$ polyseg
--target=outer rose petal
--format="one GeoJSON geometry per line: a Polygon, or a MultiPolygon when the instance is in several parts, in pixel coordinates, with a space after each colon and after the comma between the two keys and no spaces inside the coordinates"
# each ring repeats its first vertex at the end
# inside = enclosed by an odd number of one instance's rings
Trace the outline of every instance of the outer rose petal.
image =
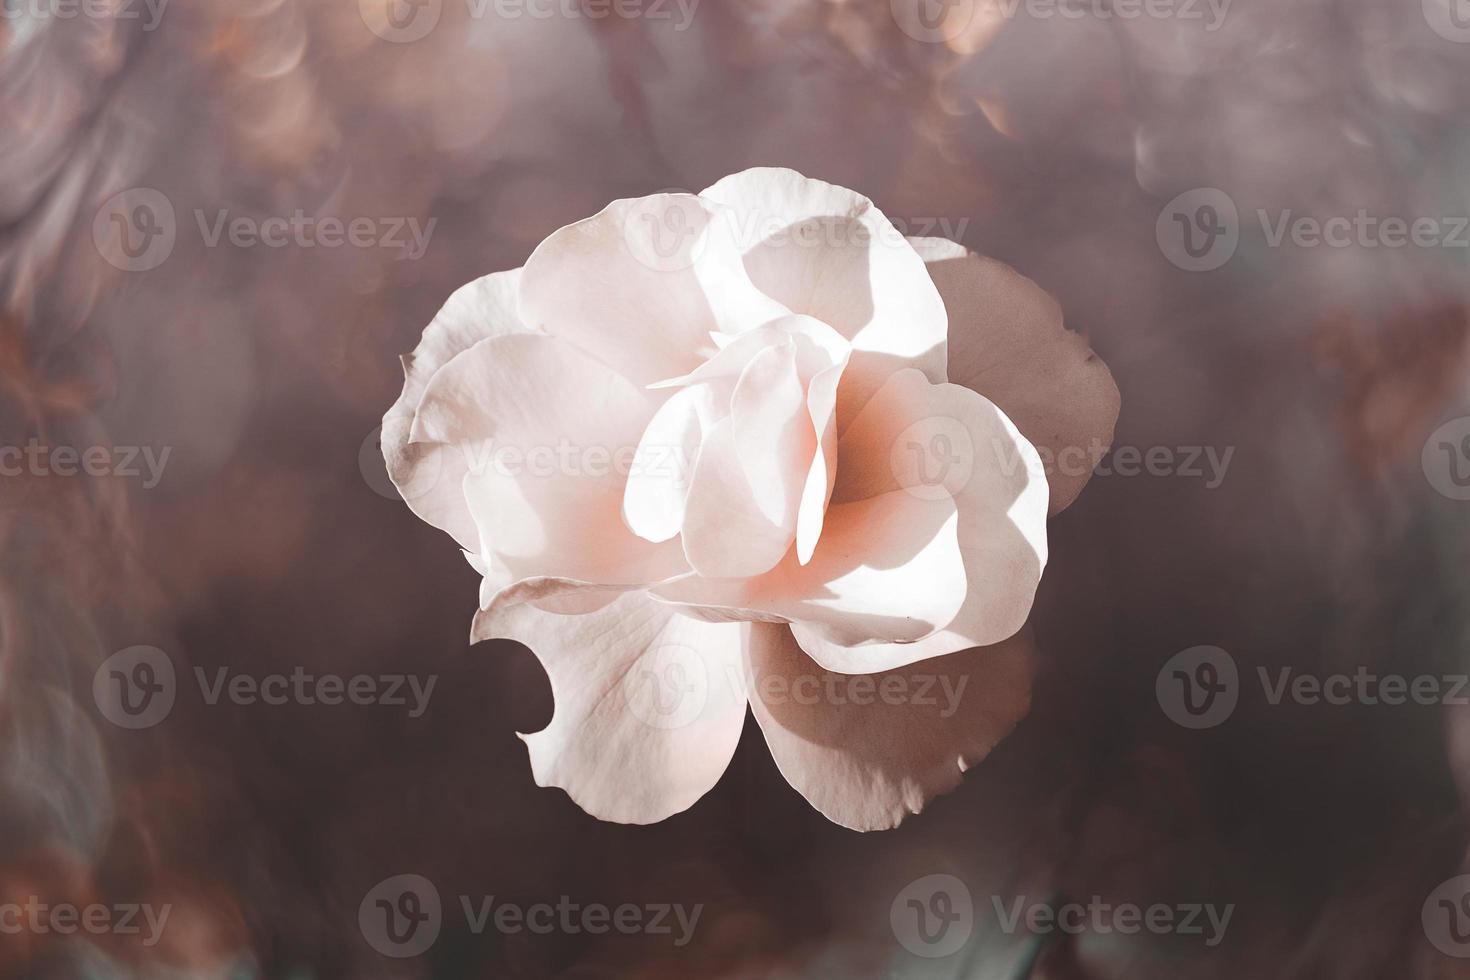
{"type": "Polygon", "coordinates": [[[414,352],[402,358],[406,381],[399,398],[384,416],[380,439],[388,474],[413,512],[426,522],[451,534],[464,549],[475,550],[479,537],[463,498],[461,486],[467,467],[463,454],[439,445],[410,446],[409,437],[414,414],[433,374],[464,350],[489,337],[527,330],[516,311],[520,269],[487,275],[456,290],[426,328],[414,352]]]}
{"type": "Polygon", "coordinates": [[[483,544],[515,577],[554,576],[610,584],[636,584],[663,579],[686,568],[676,543],[652,544],[636,537],[622,522],[621,507],[626,480],[614,463],[621,453],[632,451],[654,410],[654,401],[630,382],[569,343],[542,334],[526,333],[483,340],[434,374],[414,421],[413,440],[445,443],[465,455],[470,467],[464,485],[472,515],[482,531],[483,544]],[[519,463],[514,468],[501,452],[518,451],[519,463]],[[564,447],[571,461],[562,466],[564,447]]]}
{"type": "Polygon", "coordinates": [[[958,786],[964,771],[984,758],[1028,711],[1033,670],[1031,637],[1025,631],[1004,642],[910,665],[889,673],[867,676],[831,675],[804,653],[784,627],[756,623],[757,640],[750,645],[751,705],[776,764],[787,781],[829,820],[857,831],[895,828],[909,813],[918,813],[929,800],[958,786]],[[903,704],[881,693],[903,677],[903,704]],[[839,691],[839,697],[808,696],[812,692],[839,691]],[[938,703],[913,703],[922,692],[938,703]]]}
{"type": "MultiPolygon", "coordinates": [[[[525,578],[492,590],[482,587],[481,611],[494,614],[502,608],[531,603],[544,611],[566,615],[576,615],[592,612],[604,607],[616,599],[622,591],[635,591],[634,587],[611,589],[604,585],[563,578],[549,577],[525,578]]],[[[472,643],[479,639],[474,637],[472,628],[472,643]]],[[[486,621],[493,621],[493,614],[486,621]]]]}
{"type": "Polygon", "coordinates": [[[524,321],[579,346],[641,386],[690,372],[715,350],[709,333],[753,326],[786,312],[752,287],[743,271],[728,222],[712,220],[712,207],[692,195],[666,194],[614,201],[596,215],[557,230],[537,247],[524,266],[519,307],[524,321]]]}
{"type": "Polygon", "coordinates": [[[890,373],[901,367],[916,367],[934,382],[946,381],[946,316],[943,302],[917,254],[868,197],[784,168],[754,168],[726,177],[702,192],[700,196],[734,208],[745,254],[744,263],[754,285],[795,313],[813,316],[832,326],[853,344],[851,359],[839,392],[838,427],[839,433],[890,373]]]}
{"type": "Polygon", "coordinates": [[[1092,352],[1085,337],[1065,328],[1059,304],[1034,282],[1000,262],[968,252],[964,247],[936,237],[909,239],[928,264],[929,271],[944,300],[949,316],[949,378],[991,398],[1015,423],[1023,434],[1054,461],[1047,473],[1051,490],[1050,513],[1057,513],[1074,501],[1090,478],[1093,464],[1111,444],[1120,405],[1119,391],[1105,363],[1092,352]]]}
{"type": "Polygon", "coordinates": [[[623,823],[651,824],[688,808],[715,785],[727,766],[740,737],[746,704],[740,672],[742,653],[750,628],[747,624],[703,622],[684,617],[636,592],[623,594],[600,611],[566,617],[525,605],[498,607],[477,616],[472,641],[503,635],[526,643],[548,672],[555,700],[554,716],[545,730],[523,737],[538,786],[561,786],[584,811],[600,819],[623,823]]]}
{"type": "Polygon", "coordinates": [[[931,385],[915,370],[897,372],[855,419],[840,443],[838,481],[832,511],[838,511],[843,501],[900,486],[896,493],[951,498],[957,509],[959,544],[967,587],[962,605],[943,629],[912,642],[852,643],[803,620],[793,624],[793,634],[806,652],[828,669],[848,673],[878,672],[971,647],[997,643],[1015,633],[1027,619],[1047,556],[1046,529],[1047,483],[1035,450],[996,407],[981,395],[955,384],[931,385]],[[931,456],[943,451],[955,457],[943,467],[931,456]]]}

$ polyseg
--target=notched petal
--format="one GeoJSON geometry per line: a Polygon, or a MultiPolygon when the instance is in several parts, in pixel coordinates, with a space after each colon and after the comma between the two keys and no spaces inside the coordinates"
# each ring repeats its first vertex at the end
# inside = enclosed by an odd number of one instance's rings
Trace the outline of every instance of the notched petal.
{"type": "Polygon", "coordinates": [[[479,615],[474,632],[477,637],[508,637],[526,644],[548,672],[555,703],[553,718],[544,730],[524,736],[537,785],[561,787],[589,815],[612,822],[642,824],[657,822],[690,807],[716,783],[728,765],[740,737],[746,702],[739,670],[748,624],[700,622],[634,592],[619,595],[597,610],[579,615],[558,615],[525,602],[507,602],[479,615]]]}

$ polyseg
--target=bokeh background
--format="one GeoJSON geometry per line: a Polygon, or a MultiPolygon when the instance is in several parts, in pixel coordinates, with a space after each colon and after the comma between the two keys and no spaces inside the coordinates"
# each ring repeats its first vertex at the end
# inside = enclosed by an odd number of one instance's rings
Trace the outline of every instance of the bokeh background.
{"type": "MultiPolygon", "coordinates": [[[[597,18],[578,0],[521,14],[458,0],[175,0],[156,14],[139,1],[6,0],[0,46],[0,443],[170,450],[162,477],[21,472],[0,483],[0,900],[171,905],[162,940],[29,932],[0,935],[0,974],[44,978],[881,978],[1417,978],[1470,976],[1470,966],[1431,943],[1420,915],[1432,891],[1467,868],[1470,707],[1267,703],[1255,670],[1450,675],[1467,669],[1467,504],[1432,466],[1431,432],[1466,413],[1470,247],[1272,246],[1254,213],[1445,218],[1470,213],[1470,13],[1435,0],[1233,0],[1216,23],[1205,5],[1134,18],[1100,0],[1073,18],[991,0],[704,0],[597,18]],[[478,581],[451,543],[385,494],[374,429],[402,382],[398,361],[452,289],[486,272],[518,266],[546,234],[618,197],[703,186],[750,165],[783,165],[863,191],[908,231],[955,236],[1045,285],[1113,371],[1124,399],[1115,446],[1232,449],[1219,485],[1184,475],[1099,476],[1051,528],[1052,556],[1031,621],[1042,654],[1031,716],[955,791],[890,833],[858,835],[829,824],[783,782],[751,721],[725,779],[692,810],[651,828],[601,824],[532,780],[519,732],[550,719],[550,688],[531,654],[514,643],[467,644],[478,581]],[[677,948],[665,935],[474,934],[452,913],[431,951],[411,960],[382,957],[358,930],[358,903],[379,880],[407,872],[431,878],[444,898],[704,905],[694,941],[677,948]],[[137,644],[163,649],[184,678],[195,669],[438,676],[430,708],[178,702],[158,725],[130,731],[99,713],[92,679],[105,658],[137,644]],[[1182,935],[1004,934],[989,896],[1234,905],[1223,943],[1182,935]],[[209,246],[195,216],[286,216],[434,220],[421,257],[395,247],[209,246]],[[897,941],[889,910],[911,881],[941,872],[962,878],[975,898],[974,935],[959,955],[925,960],[897,941]],[[1245,684],[1232,717],[1204,731],[1173,724],[1155,697],[1160,666],[1201,643],[1229,651],[1245,684]],[[1238,207],[1238,246],[1218,268],[1188,272],[1159,240],[1171,200],[1208,186],[1238,207]],[[175,240],[165,259],[145,270],[106,247],[109,206],[144,187],[173,207],[175,240]]],[[[1441,465],[1470,462],[1454,438],[1441,465]]]]}

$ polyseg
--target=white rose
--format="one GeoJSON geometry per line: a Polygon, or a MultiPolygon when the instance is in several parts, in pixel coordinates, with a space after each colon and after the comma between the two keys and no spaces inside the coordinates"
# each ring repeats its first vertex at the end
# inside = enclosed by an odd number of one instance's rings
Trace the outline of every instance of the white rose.
{"type": "Polygon", "coordinates": [[[1027,711],[1031,666],[1024,626],[1047,556],[1045,519],[1077,497],[1091,465],[1045,474],[1038,454],[1109,445],[1120,401],[1110,374],[1043,291],[1008,268],[941,239],[907,239],[862,195],[779,168],[732,174],[703,192],[623,200],[548,237],[519,270],[492,274],[455,292],[406,361],[405,390],[383,421],[383,447],[391,477],[415,512],[456,539],[484,580],[472,638],[512,637],[530,646],[549,672],[557,705],[549,727],[525,738],[538,784],[561,786],[590,814],[619,822],[650,823],[689,807],[715,784],[735,750],[749,702],[784,777],[831,820],[856,829],[889,828],[956,783],[1027,711]]]}

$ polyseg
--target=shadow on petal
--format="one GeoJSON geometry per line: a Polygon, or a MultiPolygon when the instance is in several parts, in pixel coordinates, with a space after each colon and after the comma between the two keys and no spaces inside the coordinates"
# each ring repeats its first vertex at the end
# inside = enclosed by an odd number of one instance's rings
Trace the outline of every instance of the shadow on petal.
{"type": "Polygon", "coordinates": [[[972,649],[875,674],[843,674],[825,670],[802,651],[785,628],[759,625],[748,655],[752,708],[777,765],[787,781],[827,818],[851,829],[864,831],[893,828],[932,799],[957,787],[965,771],[982,760],[1012,730],[1029,709],[1034,665],[1034,642],[1028,629],[1001,643],[972,649]]]}

